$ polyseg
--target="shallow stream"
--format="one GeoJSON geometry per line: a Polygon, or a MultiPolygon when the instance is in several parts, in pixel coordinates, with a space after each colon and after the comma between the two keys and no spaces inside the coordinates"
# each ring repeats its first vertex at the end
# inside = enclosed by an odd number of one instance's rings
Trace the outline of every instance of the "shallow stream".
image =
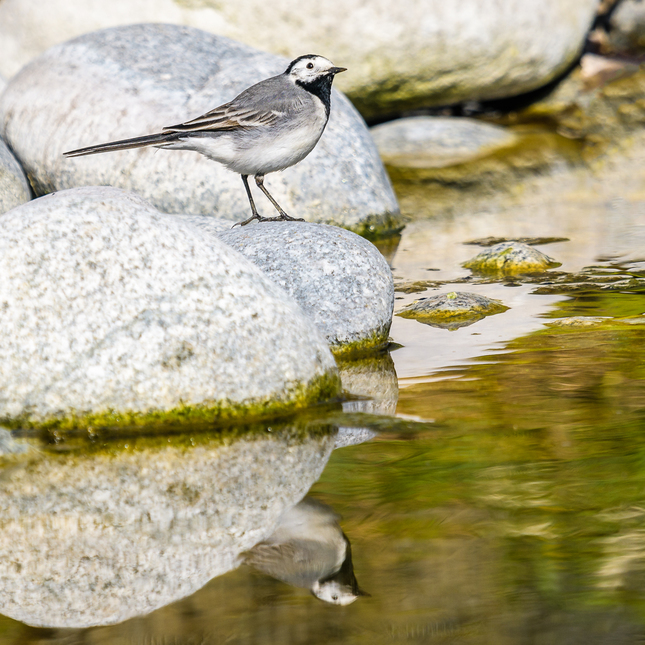
{"type": "Polygon", "coordinates": [[[471,291],[501,300],[509,310],[452,331],[394,316],[390,354],[345,366],[346,387],[363,397],[300,418],[213,436],[203,430],[168,438],[94,438],[45,443],[35,465],[6,467],[0,554],[13,573],[11,590],[1,592],[13,618],[0,616],[0,643],[274,644],[517,643],[633,643],[645,640],[645,220],[645,202],[637,190],[619,188],[609,177],[600,188],[592,177],[571,175],[545,184],[514,202],[432,219],[423,218],[423,188],[402,201],[412,219],[399,240],[380,245],[392,266],[398,290],[395,311],[414,299],[452,291],[471,291]],[[340,527],[351,544],[353,571],[363,594],[346,607],[326,603],[292,583],[300,578],[290,569],[279,579],[238,561],[276,522],[281,509],[294,505],[307,491],[321,517],[340,516],[340,527]],[[537,277],[475,277],[460,265],[482,248],[468,243],[492,236],[507,239],[568,238],[536,246],[562,265],[537,277]]]}

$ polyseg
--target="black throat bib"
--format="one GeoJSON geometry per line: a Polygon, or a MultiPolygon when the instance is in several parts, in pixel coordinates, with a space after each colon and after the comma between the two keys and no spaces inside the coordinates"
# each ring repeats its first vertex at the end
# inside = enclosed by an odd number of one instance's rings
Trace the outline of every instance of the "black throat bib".
{"type": "Polygon", "coordinates": [[[330,111],[331,90],[333,79],[333,75],[324,75],[310,82],[305,82],[300,80],[296,80],[296,84],[319,98],[323,103],[327,117],[329,117],[330,111]]]}

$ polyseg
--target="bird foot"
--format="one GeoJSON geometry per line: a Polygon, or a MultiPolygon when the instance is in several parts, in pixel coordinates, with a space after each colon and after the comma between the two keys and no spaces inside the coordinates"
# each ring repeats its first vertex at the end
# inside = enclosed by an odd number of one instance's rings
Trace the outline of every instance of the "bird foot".
{"type": "Polygon", "coordinates": [[[306,221],[302,218],[295,218],[291,217],[285,213],[283,213],[277,217],[266,218],[256,214],[248,219],[241,222],[234,224],[232,228],[236,226],[244,226],[255,220],[259,222],[276,221],[306,221]]]}
{"type": "Polygon", "coordinates": [[[259,222],[266,221],[267,218],[264,218],[258,215],[259,214],[255,214],[252,216],[245,221],[235,223],[231,228],[235,228],[237,226],[244,226],[248,224],[254,220],[258,220],[259,222]]]}

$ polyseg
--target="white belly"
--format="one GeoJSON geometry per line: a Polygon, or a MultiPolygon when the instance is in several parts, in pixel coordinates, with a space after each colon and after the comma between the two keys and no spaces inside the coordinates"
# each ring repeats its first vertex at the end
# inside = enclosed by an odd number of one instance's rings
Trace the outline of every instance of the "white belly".
{"type": "Polygon", "coordinates": [[[312,151],[323,133],[328,118],[321,102],[315,101],[315,109],[309,113],[307,120],[301,115],[282,124],[236,132],[222,132],[206,137],[192,137],[188,134],[184,140],[169,144],[163,147],[194,150],[240,174],[249,175],[262,175],[285,169],[301,161],[312,151]]]}

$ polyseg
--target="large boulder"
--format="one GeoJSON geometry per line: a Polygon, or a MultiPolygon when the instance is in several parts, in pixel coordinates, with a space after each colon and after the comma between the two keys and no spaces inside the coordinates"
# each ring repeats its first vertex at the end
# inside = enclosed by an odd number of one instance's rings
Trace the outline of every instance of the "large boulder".
{"type": "Polygon", "coordinates": [[[41,449],[4,470],[0,495],[0,613],[31,625],[76,628],[116,623],[152,611],[197,591],[211,579],[239,566],[242,553],[272,534],[283,513],[296,504],[319,477],[335,444],[335,433],[321,428],[313,434],[302,427],[276,425],[269,434],[264,427],[235,440],[235,434],[211,432],[133,438],[103,442],[100,449],[78,446],[56,455],[41,449]]]}
{"type": "Polygon", "coordinates": [[[351,70],[337,82],[367,117],[418,107],[515,95],[543,85],[567,68],[580,52],[598,5],[598,0],[542,0],[533,3],[522,0],[498,0],[494,3],[477,0],[405,0],[400,2],[351,0],[326,4],[317,11],[297,0],[284,0],[268,3],[264,0],[177,2],[173,0],[90,2],[86,0],[50,0],[44,12],[41,0],[4,0],[0,4],[0,71],[10,76],[47,47],[97,28],[140,21],[164,21],[200,27],[292,58],[310,52],[318,53],[351,70]]]}
{"type": "MultiPolygon", "coordinates": [[[[195,152],[147,148],[71,159],[62,157],[62,152],[91,144],[161,131],[162,127],[194,118],[227,101],[252,84],[286,70],[288,59],[260,52],[245,45],[195,29],[169,25],[149,24],[123,27],[91,33],[48,50],[14,77],[0,99],[0,129],[31,177],[37,195],[82,185],[110,185],[137,192],[164,213],[216,214],[242,221],[251,214],[241,177],[195,152]]],[[[296,217],[343,226],[361,233],[381,234],[402,226],[397,201],[366,125],[348,100],[338,92],[333,93],[330,123],[315,150],[298,165],[267,177],[266,186],[286,211],[296,217]]],[[[262,214],[273,216],[276,212],[259,190],[256,201],[262,214]]]]}
{"type": "Polygon", "coordinates": [[[286,291],[314,321],[327,340],[335,356],[346,356],[373,352],[387,345],[394,303],[394,285],[391,271],[385,259],[372,243],[353,233],[336,227],[294,222],[269,222],[254,226],[239,227],[220,233],[220,239],[233,247],[255,264],[272,280],[286,291]]]}
{"type": "Polygon", "coordinates": [[[336,395],[340,386],[336,366],[324,338],[291,298],[235,250],[172,216],[159,213],[140,198],[114,188],[96,187],[59,192],[27,203],[0,217],[0,421],[6,425],[68,426],[213,421],[283,413],[336,395]]]}
{"type": "Polygon", "coordinates": [[[1,214],[25,202],[29,201],[31,197],[29,184],[23,170],[2,139],[0,139],[0,214],[1,214]]]}

